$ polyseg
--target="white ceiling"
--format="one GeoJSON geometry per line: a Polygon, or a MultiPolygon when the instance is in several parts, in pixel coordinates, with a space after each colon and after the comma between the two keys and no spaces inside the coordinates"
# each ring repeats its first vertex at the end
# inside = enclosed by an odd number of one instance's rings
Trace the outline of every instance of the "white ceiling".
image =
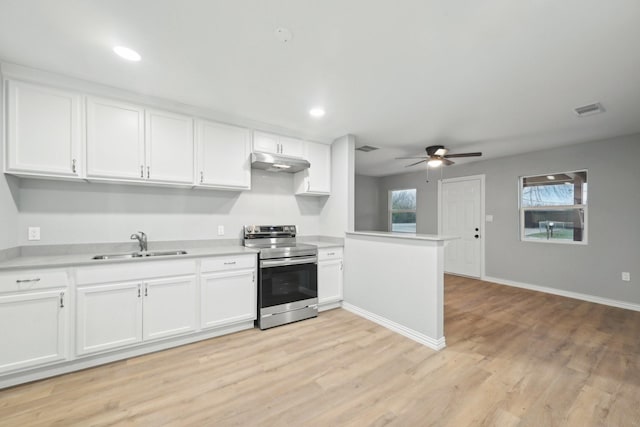
{"type": "Polygon", "coordinates": [[[373,0],[226,0],[0,0],[0,59],[186,103],[289,129],[292,133],[327,142],[347,133],[356,134],[358,142],[383,148],[371,153],[356,153],[356,172],[380,176],[404,171],[405,161],[393,160],[395,156],[420,154],[427,145],[444,144],[453,152],[484,151],[483,159],[640,131],[640,0],[505,0],[465,1],[405,0],[399,1],[373,0]],[[138,63],[128,63],[113,55],[111,46],[122,44],[138,50],[144,58],[138,63]],[[607,113],[579,119],[572,111],[573,107],[601,101],[607,113]],[[283,26],[293,31],[294,39],[285,45],[276,40],[273,30],[283,26]],[[323,104],[328,114],[321,120],[308,117],[309,108],[323,104]]]}

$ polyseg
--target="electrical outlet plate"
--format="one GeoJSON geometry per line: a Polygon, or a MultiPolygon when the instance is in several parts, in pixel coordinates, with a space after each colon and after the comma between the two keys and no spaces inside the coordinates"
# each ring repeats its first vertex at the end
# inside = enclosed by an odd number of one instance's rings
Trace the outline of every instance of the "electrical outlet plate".
{"type": "Polygon", "coordinates": [[[218,228],[218,236],[223,236],[225,234],[224,227],[223,225],[219,225],[218,228]]]}
{"type": "Polygon", "coordinates": [[[621,277],[623,281],[630,281],[630,272],[622,272],[622,277],[621,277]]]}
{"type": "Polygon", "coordinates": [[[28,240],[31,241],[39,241],[40,239],[40,227],[28,227],[28,240]]]}

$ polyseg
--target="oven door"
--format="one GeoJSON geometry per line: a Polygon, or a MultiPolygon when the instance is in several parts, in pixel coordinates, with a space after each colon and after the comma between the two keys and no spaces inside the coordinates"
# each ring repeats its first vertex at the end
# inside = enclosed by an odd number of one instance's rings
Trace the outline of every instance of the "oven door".
{"type": "Polygon", "coordinates": [[[260,268],[259,308],[272,307],[295,302],[317,298],[317,256],[297,257],[277,259],[260,260],[260,268]]]}

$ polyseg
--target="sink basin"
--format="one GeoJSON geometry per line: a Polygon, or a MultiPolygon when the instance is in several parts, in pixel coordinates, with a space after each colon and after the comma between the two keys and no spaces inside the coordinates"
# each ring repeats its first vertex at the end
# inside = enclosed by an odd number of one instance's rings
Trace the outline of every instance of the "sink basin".
{"type": "Polygon", "coordinates": [[[139,258],[146,257],[167,256],[184,255],[188,253],[183,250],[178,250],[176,251],[168,251],[142,252],[112,254],[96,255],[91,259],[98,260],[120,259],[139,258]]]}
{"type": "Polygon", "coordinates": [[[97,260],[120,259],[135,258],[144,256],[140,253],[122,253],[118,254],[113,254],[97,255],[92,258],[92,259],[97,260]]]}
{"type": "Polygon", "coordinates": [[[187,254],[187,252],[183,250],[179,250],[175,251],[162,251],[148,252],[145,254],[140,252],[140,256],[146,256],[150,257],[159,256],[183,255],[187,254]]]}

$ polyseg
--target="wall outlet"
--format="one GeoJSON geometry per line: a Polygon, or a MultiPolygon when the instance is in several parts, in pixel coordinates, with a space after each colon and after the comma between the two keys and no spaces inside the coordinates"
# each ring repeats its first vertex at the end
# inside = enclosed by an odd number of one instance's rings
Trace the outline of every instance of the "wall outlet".
{"type": "Polygon", "coordinates": [[[39,241],[40,239],[40,227],[28,227],[28,240],[31,241],[39,241]]]}
{"type": "Polygon", "coordinates": [[[621,276],[622,281],[630,281],[630,272],[622,272],[622,278],[621,276]]]}
{"type": "Polygon", "coordinates": [[[218,236],[223,236],[225,234],[224,227],[223,225],[218,225],[218,236]]]}
{"type": "Polygon", "coordinates": [[[487,222],[493,222],[494,218],[493,215],[486,215],[485,220],[487,222]]]}

